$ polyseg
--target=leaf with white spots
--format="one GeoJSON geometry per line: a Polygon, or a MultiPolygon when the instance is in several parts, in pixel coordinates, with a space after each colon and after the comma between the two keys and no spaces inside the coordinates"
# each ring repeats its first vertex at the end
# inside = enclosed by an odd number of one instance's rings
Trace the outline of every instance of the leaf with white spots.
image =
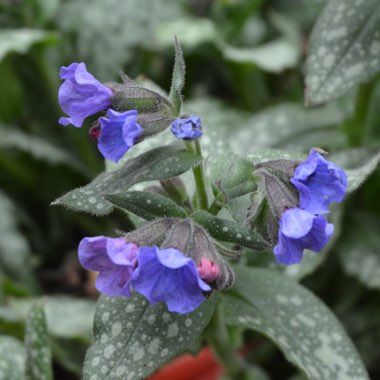
{"type": "Polygon", "coordinates": [[[26,326],[25,340],[26,356],[26,380],[50,380],[53,378],[51,362],[51,354],[50,345],[46,322],[43,305],[41,302],[36,302],[29,311],[28,314],[26,326]]]}
{"type": "Polygon", "coordinates": [[[253,152],[255,148],[275,148],[300,150],[316,145],[325,149],[341,147],[346,145],[346,137],[344,133],[339,130],[339,124],[351,114],[351,104],[346,105],[342,105],[335,102],[319,108],[313,109],[305,109],[305,107],[296,103],[286,103],[269,107],[261,111],[254,114],[240,125],[238,129],[234,130],[234,137],[230,142],[234,152],[238,153],[243,152],[253,152]]]}
{"type": "MultiPolygon", "coordinates": [[[[95,307],[95,303],[89,300],[64,296],[44,296],[44,306],[49,333],[55,337],[72,339],[77,338],[83,341],[88,342],[91,338],[91,327],[93,319],[95,307]]],[[[9,307],[16,312],[20,320],[27,319],[27,315],[28,311],[32,306],[36,300],[34,299],[9,299],[9,307]]]]}
{"type": "Polygon", "coordinates": [[[221,241],[228,242],[259,251],[270,248],[270,244],[265,241],[261,235],[254,231],[233,221],[216,217],[205,211],[199,210],[192,215],[193,219],[207,230],[213,238],[221,241]]]}
{"type": "Polygon", "coordinates": [[[187,314],[169,313],[164,304],[150,305],[146,299],[136,293],[131,298],[123,297],[110,297],[102,295],[97,305],[94,326],[94,343],[88,351],[84,366],[84,380],[106,380],[110,379],[131,380],[137,380],[144,379],[174,357],[186,350],[200,335],[208,323],[214,311],[218,294],[214,292],[199,308],[192,312],[187,314]]]}
{"type": "Polygon", "coordinates": [[[25,375],[24,371],[25,369],[25,350],[23,344],[15,338],[8,336],[0,335],[0,380],[25,380],[25,375]]]}
{"type": "Polygon", "coordinates": [[[350,193],[357,190],[377,167],[380,161],[380,153],[379,149],[361,148],[349,149],[340,151],[329,156],[327,158],[345,169],[348,179],[348,193],[350,193]]]}
{"type": "Polygon", "coordinates": [[[235,267],[236,279],[234,289],[241,297],[237,298],[231,295],[226,296],[224,302],[224,314],[226,323],[232,325],[239,325],[262,333],[270,338],[282,351],[288,360],[302,370],[310,380],[369,380],[364,366],[355,348],[340,323],[328,308],[315,296],[309,291],[287,277],[269,270],[243,267],[235,267]]]}
{"type": "Polygon", "coordinates": [[[170,100],[174,106],[176,113],[177,117],[181,109],[182,103],[182,92],[185,82],[185,63],[182,50],[179,42],[177,38],[175,38],[175,61],[172,76],[172,80],[171,87],[169,95],[170,100]]]}
{"type": "Polygon", "coordinates": [[[87,212],[99,216],[108,215],[113,209],[113,204],[104,198],[103,194],[108,194],[127,190],[131,186],[138,183],[148,181],[165,179],[177,176],[185,172],[191,168],[199,164],[201,160],[200,156],[186,152],[183,147],[170,145],[172,146],[164,146],[153,149],[127,161],[121,168],[110,172],[104,172],[97,177],[89,184],[83,187],[73,190],[56,200],[53,205],[62,205],[75,211],[87,212]]]}
{"type": "Polygon", "coordinates": [[[130,212],[147,220],[153,220],[157,218],[167,217],[182,218],[186,218],[186,213],[184,209],[176,204],[172,199],[158,193],[135,191],[130,191],[123,193],[109,194],[103,196],[115,206],[130,212]]]}
{"type": "Polygon", "coordinates": [[[372,289],[380,289],[380,244],[379,233],[380,227],[378,218],[376,215],[368,213],[363,213],[350,216],[350,221],[347,225],[347,230],[338,247],[338,252],[341,263],[347,274],[355,277],[363,284],[372,289]]]}
{"type": "Polygon", "coordinates": [[[306,104],[317,104],[339,96],[345,93],[352,87],[359,83],[370,79],[380,71],[380,2],[376,0],[332,0],[327,2],[314,28],[310,41],[310,48],[306,68],[307,72],[306,79],[306,104]]]}

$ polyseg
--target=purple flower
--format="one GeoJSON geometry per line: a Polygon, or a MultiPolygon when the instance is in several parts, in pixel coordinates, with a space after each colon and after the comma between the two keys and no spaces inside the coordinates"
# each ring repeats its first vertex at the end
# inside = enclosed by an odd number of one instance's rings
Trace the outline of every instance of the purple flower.
{"type": "Polygon", "coordinates": [[[347,177],[343,169],[339,168],[333,163],[327,160],[319,153],[315,150],[311,149],[308,158],[299,165],[297,167],[291,181],[300,193],[300,208],[314,214],[324,214],[329,212],[328,208],[331,202],[341,202],[347,190],[347,177]]]}
{"type": "Polygon", "coordinates": [[[109,160],[116,162],[118,162],[123,156],[134,144],[137,137],[141,135],[143,129],[137,122],[137,111],[133,110],[127,111],[122,113],[109,109],[107,113],[108,118],[104,117],[99,118],[101,133],[98,142],[98,148],[104,157],[109,160]]]}
{"type": "Polygon", "coordinates": [[[184,313],[190,312],[197,308],[205,299],[203,291],[211,291],[211,288],[199,277],[195,263],[191,258],[184,256],[182,252],[174,248],[160,249],[156,247],[141,247],[139,251],[138,264],[132,276],[132,283],[133,289],[142,294],[153,304],[160,302],[166,303],[169,311],[184,313]]]}
{"type": "Polygon", "coordinates": [[[70,117],[60,117],[59,123],[65,126],[72,123],[75,127],[81,127],[85,118],[108,108],[111,106],[110,99],[113,94],[111,90],[99,82],[92,74],[88,73],[84,63],[73,63],[67,67],[61,67],[60,72],[60,78],[66,80],[60,87],[58,97],[61,108],[70,117]]]}
{"type": "Polygon", "coordinates": [[[278,236],[278,242],[274,249],[275,258],[279,263],[288,265],[298,263],[301,261],[304,249],[309,249],[318,252],[326,245],[334,230],[334,226],[328,223],[325,217],[320,215],[314,215],[307,211],[296,208],[292,208],[285,211],[280,218],[280,226],[278,236]]]}
{"type": "Polygon", "coordinates": [[[177,138],[182,139],[195,139],[201,136],[203,132],[202,131],[202,126],[201,121],[199,117],[194,115],[186,118],[181,118],[174,120],[171,126],[171,131],[177,138]]]}
{"type": "Polygon", "coordinates": [[[96,288],[103,293],[112,296],[130,296],[131,275],[137,263],[138,247],[136,244],[126,242],[125,238],[110,238],[101,236],[95,237],[86,237],[81,240],[78,250],[79,260],[81,264],[85,269],[99,272],[96,282],[96,288]]]}

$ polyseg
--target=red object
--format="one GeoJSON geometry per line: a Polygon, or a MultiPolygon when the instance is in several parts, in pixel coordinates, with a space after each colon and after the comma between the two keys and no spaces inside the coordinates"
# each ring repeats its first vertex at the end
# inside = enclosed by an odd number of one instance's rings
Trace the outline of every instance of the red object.
{"type": "Polygon", "coordinates": [[[207,347],[201,350],[199,354],[195,356],[195,357],[189,354],[185,354],[179,357],[161,369],[154,375],[149,378],[149,380],[216,380],[224,373],[223,369],[216,360],[213,355],[211,350],[207,347]]]}

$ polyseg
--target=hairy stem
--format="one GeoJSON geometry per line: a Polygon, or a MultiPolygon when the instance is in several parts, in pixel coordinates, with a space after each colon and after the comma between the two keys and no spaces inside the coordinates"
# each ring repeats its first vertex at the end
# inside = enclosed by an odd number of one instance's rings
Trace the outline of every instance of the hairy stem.
{"type": "MultiPolygon", "coordinates": [[[[200,164],[192,169],[195,181],[196,188],[198,200],[198,207],[207,211],[208,207],[208,199],[204,172],[203,161],[200,164]]],[[[201,157],[202,155],[200,144],[198,139],[194,141],[187,141],[185,142],[187,150],[191,153],[195,153],[201,157]]]]}

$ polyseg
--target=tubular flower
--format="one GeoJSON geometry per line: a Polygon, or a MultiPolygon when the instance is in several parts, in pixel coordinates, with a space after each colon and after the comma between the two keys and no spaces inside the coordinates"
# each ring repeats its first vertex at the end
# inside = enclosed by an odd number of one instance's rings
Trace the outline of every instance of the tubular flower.
{"type": "Polygon", "coordinates": [[[151,304],[162,302],[166,303],[169,311],[181,313],[187,313],[192,311],[198,307],[205,299],[203,292],[211,291],[210,286],[205,283],[199,276],[195,263],[191,258],[185,256],[179,250],[172,248],[160,249],[154,246],[152,247],[141,247],[138,258],[138,265],[132,276],[132,285],[134,290],[142,294],[148,299],[151,304]]]}
{"type": "Polygon", "coordinates": [[[347,177],[343,169],[339,168],[333,163],[327,160],[319,153],[315,149],[311,149],[308,158],[299,164],[295,170],[294,175],[291,179],[291,183],[296,187],[299,192],[300,198],[300,208],[314,214],[324,214],[329,212],[328,208],[331,202],[341,202],[347,190],[347,177]]]}
{"type": "Polygon", "coordinates": [[[132,110],[124,112],[119,112],[109,109],[107,113],[107,117],[102,117],[99,119],[100,125],[100,136],[98,140],[98,149],[106,159],[116,162],[118,162],[123,156],[135,143],[135,139],[143,133],[143,129],[137,122],[137,110],[132,110]]]}
{"type": "Polygon", "coordinates": [[[124,238],[110,238],[101,236],[95,237],[86,237],[81,240],[78,250],[79,260],[81,264],[85,269],[99,272],[96,282],[96,288],[102,293],[112,296],[131,296],[131,275],[137,263],[138,247],[136,244],[127,242],[124,238]]]}
{"type": "Polygon", "coordinates": [[[202,126],[200,118],[194,115],[189,117],[181,118],[174,120],[171,125],[171,132],[174,134],[176,138],[183,139],[195,139],[199,137],[203,134],[202,130],[202,126]]]}
{"type": "Polygon", "coordinates": [[[309,249],[318,252],[326,245],[334,230],[334,226],[328,222],[324,216],[312,214],[299,208],[293,208],[285,211],[280,218],[280,226],[278,236],[278,242],[274,249],[275,258],[279,263],[287,265],[298,263],[301,261],[304,249],[309,249]]]}
{"type": "Polygon", "coordinates": [[[110,99],[114,93],[110,89],[99,82],[93,75],[88,72],[84,63],[73,63],[67,67],[61,67],[60,72],[60,78],[65,80],[60,87],[58,97],[59,103],[62,109],[70,117],[61,117],[58,122],[64,126],[71,124],[78,128],[82,126],[85,118],[108,108],[111,106],[110,99]]]}

